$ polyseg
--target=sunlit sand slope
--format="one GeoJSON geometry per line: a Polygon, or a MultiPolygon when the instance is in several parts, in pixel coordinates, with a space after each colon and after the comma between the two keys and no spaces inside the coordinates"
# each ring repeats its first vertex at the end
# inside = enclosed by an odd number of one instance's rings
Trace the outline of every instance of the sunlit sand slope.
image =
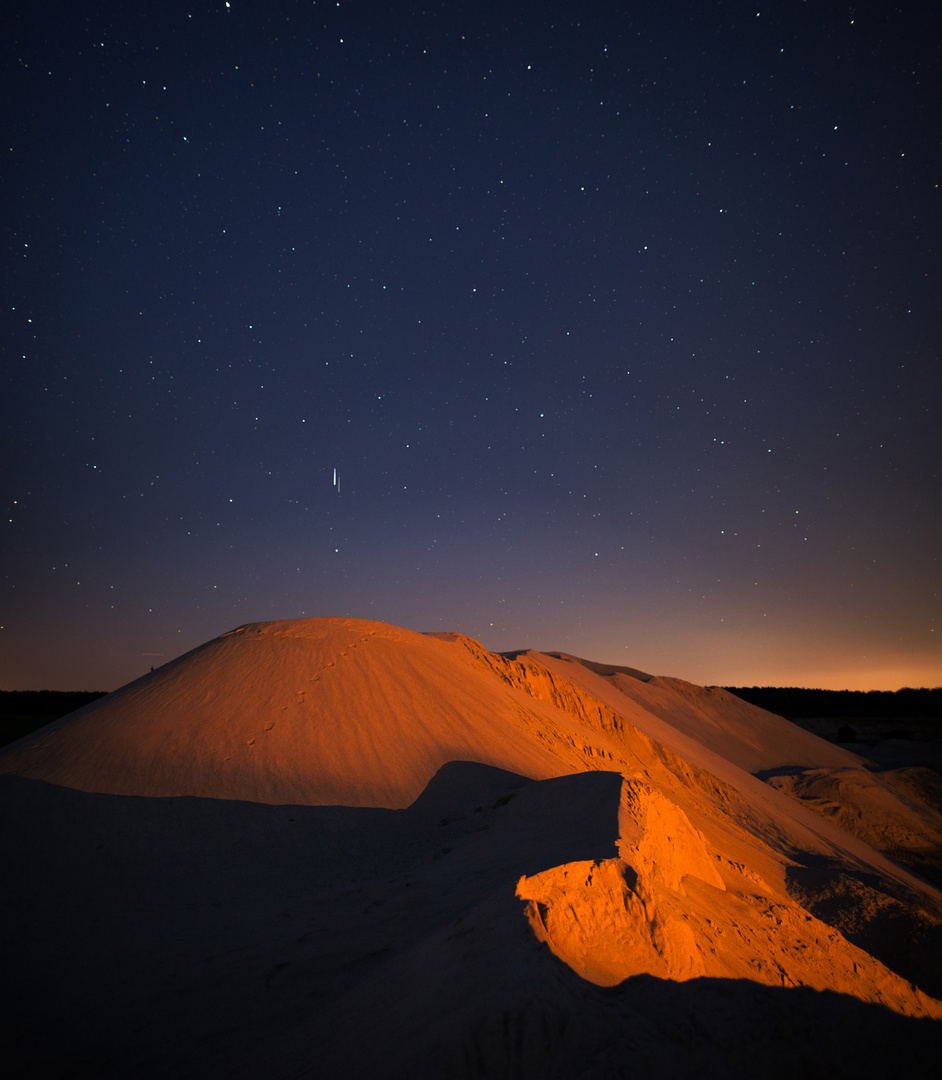
{"type": "Polygon", "coordinates": [[[452,759],[472,759],[540,777],[581,768],[581,755],[545,745],[538,735],[543,713],[556,711],[508,689],[488,671],[468,666],[459,648],[435,638],[375,622],[340,618],[300,620],[250,625],[223,636],[114,693],[31,739],[12,745],[1,768],[83,790],[136,795],[191,795],[281,803],[364,805],[402,807],[409,805],[440,766],[452,759]]]}

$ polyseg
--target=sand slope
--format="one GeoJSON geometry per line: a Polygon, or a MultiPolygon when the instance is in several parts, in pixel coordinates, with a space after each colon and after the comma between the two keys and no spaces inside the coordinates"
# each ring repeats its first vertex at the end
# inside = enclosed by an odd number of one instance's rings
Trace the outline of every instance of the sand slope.
{"type": "Polygon", "coordinates": [[[900,797],[863,759],[719,691],[556,654],[493,655],[463,635],[422,635],[366,620],[319,619],[255,624],[223,636],[0,754],[0,858],[5,871],[0,947],[17,979],[4,1009],[6,1046],[21,1076],[157,1077],[773,1075],[883,1076],[890,1056],[908,1076],[935,1076],[942,1043],[942,897],[930,882],[886,855],[895,845],[933,843],[939,824],[930,806],[900,797]],[[835,775],[853,788],[847,814],[823,811],[835,775]]]}

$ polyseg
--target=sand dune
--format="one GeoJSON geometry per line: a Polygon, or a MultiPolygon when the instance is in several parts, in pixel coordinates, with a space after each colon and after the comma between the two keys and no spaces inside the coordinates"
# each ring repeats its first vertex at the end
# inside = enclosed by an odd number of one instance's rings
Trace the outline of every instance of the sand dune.
{"type": "Polygon", "coordinates": [[[771,1075],[883,1076],[890,1062],[910,1076],[935,1076],[942,1043],[942,895],[930,881],[942,820],[917,790],[860,757],[716,689],[555,654],[494,655],[463,635],[423,635],[361,619],[317,619],[254,624],[222,636],[0,754],[4,888],[3,952],[13,973],[5,1045],[21,1076],[164,1077],[771,1075]]]}

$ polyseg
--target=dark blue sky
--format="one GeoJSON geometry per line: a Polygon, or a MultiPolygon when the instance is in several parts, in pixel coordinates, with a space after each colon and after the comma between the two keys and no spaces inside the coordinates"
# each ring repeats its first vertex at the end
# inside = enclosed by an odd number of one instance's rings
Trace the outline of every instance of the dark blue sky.
{"type": "Polygon", "coordinates": [[[356,614],[423,630],[460,629],[493,648],[559,649],[706,683],[889,687],[942,682],[939,620],[942,168],[942,54],[928,4],[743,3],[167,3],[7,4],[2,19],[3,394],[0,688],[111,688],[243,621],[306,615],[356,614]]]}

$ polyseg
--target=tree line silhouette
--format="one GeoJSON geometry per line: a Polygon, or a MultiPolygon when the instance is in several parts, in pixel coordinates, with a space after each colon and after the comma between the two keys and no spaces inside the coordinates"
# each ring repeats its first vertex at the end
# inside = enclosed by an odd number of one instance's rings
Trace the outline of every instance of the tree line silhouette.
{"type": "Polygon", "coordinates": [[[20,738],[104,696],[105,692],[78,691],[74,692],[43,691],[0,691],[0,747],[20,738]]]}
{"type": "Polygon", "coordinates": [[[65,692],[43,690],[39,691],[0,691],[0,713],[5,714],[38,715],[38,714],[63,716],[105,695],[105,691],[97,692],[85,691],[65,692]]]}
{"type": "Polygon", "coordinates": [[[930,688],[905,688],[895,691],[864,691],[811,689],[790,687],[754,687],[723,687],[729,692],[746,701],[784,717],[805,719],[818,717],[890,719],[942,718],[942,687],[930,688]]]}

